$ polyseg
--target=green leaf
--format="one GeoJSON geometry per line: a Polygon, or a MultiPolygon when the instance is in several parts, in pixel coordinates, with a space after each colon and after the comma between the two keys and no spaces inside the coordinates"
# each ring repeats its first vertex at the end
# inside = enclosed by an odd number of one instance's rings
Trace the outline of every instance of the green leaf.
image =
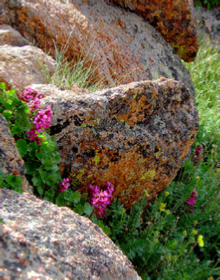
{"type": "Polygon", "coordinates": [[[39,173],[40,177],[44,184],[45,182],[46,184],[46,179],[48,175],[46,171],[44,169],[43,171],[42,165],[39,169],[39,173]]]}
{"type": "Polygon", "coordinates": [[[58,180],[56,179],[58,179],[56,175],[54,174],[47,175],[47,172],[43,173],[46,175],[43,175],[44,177],[45,182],[47,185],[52,187],[58,180]]]}
{"type": "Polygon", "coordinates": [[[88,217],[92,214],[93,208],[87,201],[84,205],[84,212],[88,217]]]}
{"type": "Polygon", "coordinates": [[[5,91],[6,90],[6,86],[5,83],[1,82],[0,83],[0,90],[5,91]]]}
{"type": "Polygon", "coordinates": [[[75,191],[71,196],[69,200],[72,202],[76,203],[75,204],[79,202],[81,198],[81,195],[79,191],[75,191]]]}
{"type": "Polygon", "coordinates": [[[32,125],[31,124],[28,118],[26,119],[24,119],[21,123],[21,125],[24,131],[29,131],[30,130],[32,125]]]}
{"type": "Polygon", "coordinates": [[[174,249],[178,247],[179,245],[177,244],[179,244],[177,239],[170,239],[172,240],[168,240],[167,244],[167,248],[172,249],[174,249]]]}
{"type": "Polygon", "coordinates": [[[98,219],[97,225],[109,236],[111,233],[111,231],[109,227],[104,225],[103,221],[99,220],[98,219]]]}
{"type": "Polygon", "coordinates": [[[27,174],[33,175],[35,172],[36,171],[39,169],[40,165],[40,164],[34,161],[29,161],[25,162],[26,175],[27,174]]]}
{"type": "Polygon", "coordinates": [[[56,204],[59,206],[65,206],[65,203],[63,193],[59,193],[57,197],[56,198],[56,204]]]}
{"type": "Polygon", "coordinates": [[[16,121],[11,130],[12,135],[15,136],[13,135],[21,136],[21,133],[24,133],[24,129],[23,128],[20,124],[20,123],[16,121]]]}
{"type": "Polygon", "coordinates": [[[78,204],[74,209],[75,212],[81,215],[83,214],[84,210],[84,206],[80,204],[78,204]]]}
{"type": "Polygon", "coordinates": [[[32,183],[33,181],[34,186],[38,186],[43,185],[43,183],[40,177],[38,176],[36,176],[32,178],[32,183]]]}
{"type": "Polygon", "coordinates": [[[37,186],[37,190],[41,197],[42,197],[44,192],[43,188],[39,186],[38,188],[37,186]]]}
{"type": "Polygon", "coordinates": [[[18,176],[16,175],[9,175],[5,180],[12,189],[20,188],[22,183],[22,179],[18,176]]]}
{"type": "Polygon", "coordinates": [[[64,193],[64,199],[68,201],[70,201],[71,196],[73,193],[74,192],[70,189],[67,189],[64,193]]]}
{"type": "Polygon", "coordinates": [[[22,158],[26,153],[27,151],[27,144],[25,140],[23,139],[19,139],[16,144],[17,146],[17,148],[22,158]]]}
{"type": "Polygon", "coordinates": [[[12,115],[12,111],[8,110],[4,110],[2,113],[2,114],[8,122],[11,120],[12,115]]]}
{"type": "Polygon", "coordinates": [[[51,189],[45,192],[45,196],[47,196],[53,198],[55,196],[55,192],[51,189]]]}

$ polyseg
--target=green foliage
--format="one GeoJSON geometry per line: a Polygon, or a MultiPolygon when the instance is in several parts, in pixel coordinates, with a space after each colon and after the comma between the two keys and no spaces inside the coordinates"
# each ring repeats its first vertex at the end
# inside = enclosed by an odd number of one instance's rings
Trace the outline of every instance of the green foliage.
{"type": "Polygon", "coordinates": [[[204,6],[208,8],[210,10],[212,9],[214,5],[219,5],[220,3],[220,1],[218,0],[196,0],[195,3],[196,6],[204,6]]]}
{"type": "Polygon", "coordinates": [[[5,176],[2,169],[0,169],[0,188],[5,188],[9,189],[22,193],[22,180],[19,176],[11,174],[7,176],[5,176]]]}

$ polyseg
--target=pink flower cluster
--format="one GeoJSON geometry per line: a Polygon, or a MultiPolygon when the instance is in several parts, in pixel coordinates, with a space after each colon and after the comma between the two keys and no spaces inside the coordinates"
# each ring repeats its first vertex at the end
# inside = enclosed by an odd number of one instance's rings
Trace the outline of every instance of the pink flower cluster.
{"type": "Polygon", "coordinates": [[[69,185],[70,187],[69,178],[65,178],[67,179],[62,179],[64,180],[60,183],[58,183],[59,187],[60,187],[60,191],[63,192],[68,189],[69,185]]]}
{"type": "Polygon", "coordinates": [[[195,153],[196,153],[192,158],[192,160],[194,163],[195,166],[197,162],[201,162],[202,161],[202,157],[201,156],[203,153],[203,145],[201,144],[200,146],[195,149],[195,153]]]}
{"type": "Polygon", "coordinates": [[[43,97],[41,93],[39,92],[37,92],[30,88],[27,88],[22,94],[20,97],[20,99],[26,103],[29,103],[29,108],[31,112],[35,112],[38,108],[40,104],[40,99],[43,97]]]}
{"type": "Polygon", "coordinates": [[[105,185],[108,188],[104,191],[102,191],[101,192],[100,187],[96,186],[94,188],[91,184],[89,187],[89,189],[92,193],[92,199],[90,203],[91,205],[95,207],[95,212],[91,214],[94,214],[98,215],[96,216],[101,218],[106,217],[105,214],[106,213],[105,209],[108,204],[109,206],[111,202],[110,199],[114,190],[114,189],[113,185],[109,182],[106,182],[105,185]]]}
{"type": "MultiPolygon", "coordinates": [[[[194,207],[196,202],[195,199],[195,197],[198,197],[198,195],[196,190],[195,187],[191,195],[191,196],[187,202],[185,203],[188,205],[194,207]]],[[[186,210],[191,213],[192,213],[195,211],[191,209],[186,210]]]]}
{"type": "MultiPolygon", "coordinates": [[[[35,117],[33,122],[34,126],[30,131],[26,131],[29,137],[32,141],[37,143],[40,147],[41,140],[37,133],[44,132],[44,128],[45,129],[51,126],[51,116],[53,113],[50,107],[51,106],[47,106],[46,110],[42,110],[38,111],[36,117],[35,117]]],[[[35,112],[39,107],[40,103],[40,99],[43,97],[41,93],[37,92],[30,88],[27,88],[22,94],[20,98],[23,101],[27,103],[31,112],[35,112]]]]}
{"type": "Polygon", "coordinates": [[[42,110],[38,111],[37,115],[34,120],[33,125],[34,123],[37,132],[44,132],[44,129],[51,126],[51,116],[53,113],[50,107],[50,106],[45,107],[47,108],[46,110],[42,110]]]}

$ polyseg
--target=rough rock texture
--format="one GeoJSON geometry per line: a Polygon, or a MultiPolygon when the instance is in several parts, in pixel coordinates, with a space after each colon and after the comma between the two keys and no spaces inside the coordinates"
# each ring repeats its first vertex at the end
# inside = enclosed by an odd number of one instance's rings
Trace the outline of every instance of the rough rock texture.
{"type": "Polygon", "coordinates": [[[154,80],[160,77],[165,77],[181,81],[189,88],[192,95],[194,94],[194,87],[188,72],[183,66],[180,60],[171,46],[163,40],[161,34],[154,29],[150,24],[134,13],[109,5],[103,0],[46,0],[2,0],[3,13],[1,14],[0,23],[9,24],[17,30],[29,41],[35,44],[44,50],[54,50],[54,41],[58,48],[66,48],[66,54],[72,62],[77,56],[86,57],[88,64],[93,60],[93,65],[96,69],[94,80],[104,81],[111,86],[137,81],[146,80],[154,80]]]}
{"type": "Polygon", "coordinates": [[[27,181],[25,177],[25,172],[24,163],[18,152],[14,138],[12,136],[7,124],[7,122],[4,117],[0,114],[0,167],[6,176],[11,174],[20,176],[22,179],[22,190],[26,191],[27,192],[32,193],[32,188],[27,181]]]}
{"type": "Polygon", "coordinates": [[[16,46],[20,46],[29,45],[28,41],[23,37],[22,38],[21,34],[10,26],[8,25],[1,25],[0,28],[0,45],[4,45],[4,44],[16,46]]]}
{"type": "Polygon", "coordinates": [[[168,42],[176,51],[180,58],[188,62],[194,61],[198,50],[197,29],[196,21],[193,12],[193,0],[156,0],[152,1],[144,0],[140,1],[134,0],[105,0],[116,4],[124,8],[127,8],[141,16],[157,29],[162,35],[166,42],[168,42]]]}
{"type": "Polygon", "coordinates": [[[126,280],[137,279],[142,280],[135,271],[131,263],[97,225],[93,224],[89,219],[82,217],[65,207],[60,208],[55,205],[37,198],[27,193],[20,194],[3,188],[0,192],[1,201],[0,208],[0,215],[3,219],[4,223],[3,228],[0,232],[1,248],[1,256],[5,257],[0,262],[0,273],[1,279],[13,279],[6,276],[15,276],[16,279],[64,279],[83,280],[92,279],[96,280],[101,279],[105,280],[120,279],[126,280]],[[42,274],[46,278],[39,278],[42,274]]]}
{"type": "Polygon", "coordinates": [[[64,277],[58,268],[53,265],[49,264],[45,265],[38,253],[37,247],[27,239],[25,237],[23,234],[4,224],[1,224],[0,239],[0,255],[1,253],[0,262],[0,274],[1,280],[14,279],[47,279],[45,280],[54,279],[69,279],[64,277]]]}
{"type": "Polygon", "coordinates": [[[60,167],[63,176],[70,176],[76,186],[83,192],[88,192],[89,184],[103,185],[106,181],[110,181],[115,187],[114,196],[118,198],[127,208],[131,207],[134,201],[139,201],[143,195],[143,190],[147,190],[150,196],[148,200],[154,200],[158,192],[165,189],[178,170],[183,160],[188,153],[195,138],[198,126],[198,120],[197,111],[188,89],[179,82],[163,78],[153,82],[149,81],[137,82],[85,95],[75,95],[70,91],[62,91],[51,85],[31,85],[33,89],[41,92],[45,97],[42,101],[42,106],[51,105],[54,114],[52,120],[51,134],[55,136],[62,159],[60,167]]]}
{"type": "Polygon", "coordinates": [[[195,12],[199,29],[199,35],[201,35],[202,36],[204,41],[207,42],[207,40],[211,40],[213,46],[217,46],[220,50],[220,7],[215,8],[211,10],[210,11],[202,7],[196,7],[195,12]]]}
{"type": "Polygon", "coordinates": [[[4,46],[0,46],[0,82],[6,83],[10,87],[16,87],[16,92],[19,96],[26,86],[33,83],[38,83],[42,84],[47,83],[46,77],[42,72],[42,68],[37,60],[39,60],[41,64],[45,65],[48,69],[49,75],[52,75],[56,67],[56,63],[50,56],[46,55],[43,51],[38,48],[31,46],[27,46],[19,47],[7,45],[2,45],[4,46]]]}

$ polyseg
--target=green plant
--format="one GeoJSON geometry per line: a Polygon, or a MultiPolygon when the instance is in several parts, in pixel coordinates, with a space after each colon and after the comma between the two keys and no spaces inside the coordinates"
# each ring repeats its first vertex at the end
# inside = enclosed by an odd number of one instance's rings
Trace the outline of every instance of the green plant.
{"type": "Polygon", "coordinates": [[[212,6],[216,6],[220,4],[220,1],[218,0],[198,0],[193,2],[196,4],[194,5],[199,6],[204,6],[208,8],[210,10],[214,7],[212,6]]]}
{"type": "Polygon", "coordinates": [[[89,55],[76,57],[72,57],[72,61],[68,61],[68,59],[65,55],[68,42],[68,40],[66,44],[60,51],[55,44],[55,52],[56,68],[54,73],[51,77],[49,71],[46,66],[42,64],[38,59],[38,61],[46,78],[48,83],[54,84],[56,86],[61,89],[71,89],[72,85],[75,84],[82,88],[86,88],[89,92],[93,92],[99,89],[106,88],[106,85],[103,78],[102,82],[95,79],[96,75],[96,68],[92,65],[94,65],[94,59],[89,59],[89,55]]]}

